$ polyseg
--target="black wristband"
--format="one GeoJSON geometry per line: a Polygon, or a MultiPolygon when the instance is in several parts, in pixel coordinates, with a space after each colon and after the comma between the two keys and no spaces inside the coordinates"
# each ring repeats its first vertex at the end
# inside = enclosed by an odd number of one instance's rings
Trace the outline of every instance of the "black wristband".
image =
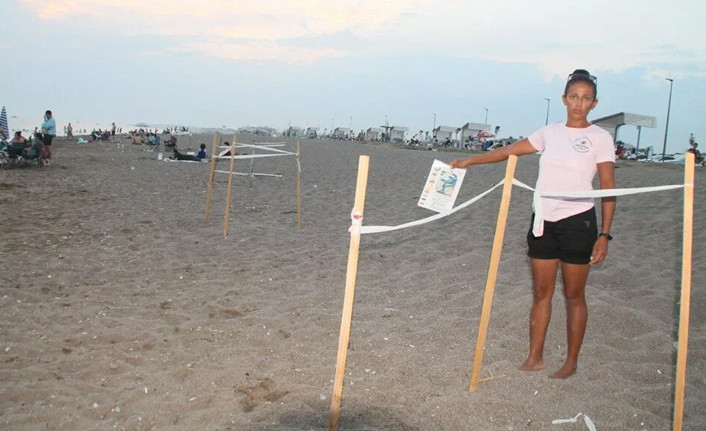
{"type": "Polygon", "coordinates": [[[606,237],[610,242],[613,238],[612,235],[608,234],[610,233],[600,232],[602,233],[599,233],[598,237],[606,237]]]}

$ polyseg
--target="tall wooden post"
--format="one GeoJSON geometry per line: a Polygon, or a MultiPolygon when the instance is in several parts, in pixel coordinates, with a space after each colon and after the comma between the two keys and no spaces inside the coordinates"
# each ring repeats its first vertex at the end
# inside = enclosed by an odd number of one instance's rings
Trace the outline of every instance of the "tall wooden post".
{"type": "Polygon", "coordinates": [[[360,155],[359,162],[357,181],[354,205],[352,214],[353,222],[351,229],[351,233],[343,309],[340,330],[337,358],[333,391],[329,420],[329,431],[336,431],[338,426],[340,405],[341,403],[346,361],[348,349],[352,316],[354,295],[357,272],[359,250],[361,233],[360,233],[367,183],[369,160],[369,155],[360,155]]]}
{"type": "Polygon", "coordinates": [[[470,384],[470,391],[475,392],[478,386],[478,381],[481,370],[487,332],[491,312],[498,269],[501,255],[506,223],[511,197],[511,193],[515,169],[517,161],[517,156],[511,155],[508,159],[501,203],[499,212],[487,279],[477,340],[470,384]]]}
{"type": "Polygon", "coordinates": [[[297,230],[301,230],[301,175],[300,158],[299,160],[300,154],[300,142],[298,139],[297,144],[297,150],[296,154],[297,164],[297,230]]]}
{"type": "Polygon", "coordinates": [[[236,145],[236,138],[234,134],[230,150],[230,154],[231,158],[230,163],[227,193],[226,200],[226,204],[224,216],[224,221],[223,236],[226,237],[228,228],[230,203],[232,183],[234,165],[236,145]]]}
{"type": "Polygon", "coordinates": [[[675,393],[673,427],[673,431],[682,431],[684,398],[688,343],[692,260],[693,223],[694,183],[695,154],[687,152],[685,166],[684,208],[683,221],[683,242],[682,275],[678,337],[677,364],[675,382],[675,393]]]}
{"type": "Polygon", "coordinates": [[[217,132],[214,132],[213,139],[210,166],[209,184],[208,185],[206,202],[205,219],[208,220],[209,216],[211,203],[213,186],[214,182],[215,169],[217,158],[217,132]]]}

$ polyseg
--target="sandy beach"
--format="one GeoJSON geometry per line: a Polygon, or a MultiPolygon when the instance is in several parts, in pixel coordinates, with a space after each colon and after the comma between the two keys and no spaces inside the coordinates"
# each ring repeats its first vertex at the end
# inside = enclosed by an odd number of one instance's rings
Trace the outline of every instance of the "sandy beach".
{"type": "MultiPolygon", "coordinates": [[[[296,160],[292,157],[256,159],[253,170],[283,177],[233,177],[228,237],[222,235],[227,175],[216,175],[210,220],[204,220],[209,164],[157,161],[157,153],[122,139],[123,149],[114,141],[82,145],[57,139],[51,167],[0,170],[0,215],[4,222],[0,248],[0,430],[325,430],[331,401],[348,254],[350,220],[359,154],[371,155],[364,225],[395,225],[433,214],[416,204],[434,158],[449,162],[462,153],[402,149],[387,145],[303,140],[301,148],[302,186],[301,230],[296,229],[296,160]]],[[[499,190],[455,215],[420,227],[362,237],[353,319],[339,430],[586,430],[583,422],[553,425],[551,420],[587,414],[600,430],[669,430],[672,422],[681,269],[683,190],[619,197],[608,259],[591,270],[587,287],[589,322],[576,376],[560,382],[547,376],[562,364],[566,348],[564,305],[559,281],[544,355],[548,370],[524,374],[516,369],[526,357],[531,281],[525,238],[531,212],[531,193],[514,188],[483,364],[483,377],[498,377],[468,392],[482,299],[501,194],[499,190]]],[[[704,168],[697,168],[690,332],[683,430],[706,430],[706,209],[704,168]]],[[[618,188],[684,183],[683,167],[619,161],[616,171],[618,188]]],[[[503,179],[504,163],[468,169],[458,202],[463,202],[503,179]]],[[[538,155],[519,160],[515,178],[534,186],[538,155]]],[[[203,142],[211,152],[211,136],[193,136],[191,151],[203,142]]],[[[236,161],[237,172],[249,172],[250,161],[236,161]]]]}

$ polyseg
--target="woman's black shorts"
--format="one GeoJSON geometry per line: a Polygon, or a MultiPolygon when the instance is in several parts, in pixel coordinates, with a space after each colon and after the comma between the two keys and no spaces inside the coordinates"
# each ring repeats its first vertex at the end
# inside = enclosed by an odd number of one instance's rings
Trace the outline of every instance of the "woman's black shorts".
{"type": "Polygon", "coordinates": [[[54,136],[55,135],[48,134],[44,134],[43,137],[43,141],[44,145],[49,146],[51,146],[54,136]]]}
{"type": "Polygon", "coordinates": [[[529,248],[528,257],[539,259],[558,259],[563,262],[575,264],[589,264],[594,244],[597,238],[597,223],[595,207],[589,210],[555,222],[544,221],[544,234],[540,237],[535,237],[532,233],[532,226],[534,222],[534,214],[533,214],[527,238],[529,248]]]}

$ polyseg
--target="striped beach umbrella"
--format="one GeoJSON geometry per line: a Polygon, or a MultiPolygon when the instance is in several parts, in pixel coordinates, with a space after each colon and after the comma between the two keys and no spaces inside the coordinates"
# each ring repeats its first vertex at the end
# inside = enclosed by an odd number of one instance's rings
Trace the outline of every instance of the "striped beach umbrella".
{"type": "Polygon", "coordinates": [[[3,106],[1,111],[0,114],[0,131],[5,139],[9,139],[9,130],[6,111],[5,107],[3,106]]]}

